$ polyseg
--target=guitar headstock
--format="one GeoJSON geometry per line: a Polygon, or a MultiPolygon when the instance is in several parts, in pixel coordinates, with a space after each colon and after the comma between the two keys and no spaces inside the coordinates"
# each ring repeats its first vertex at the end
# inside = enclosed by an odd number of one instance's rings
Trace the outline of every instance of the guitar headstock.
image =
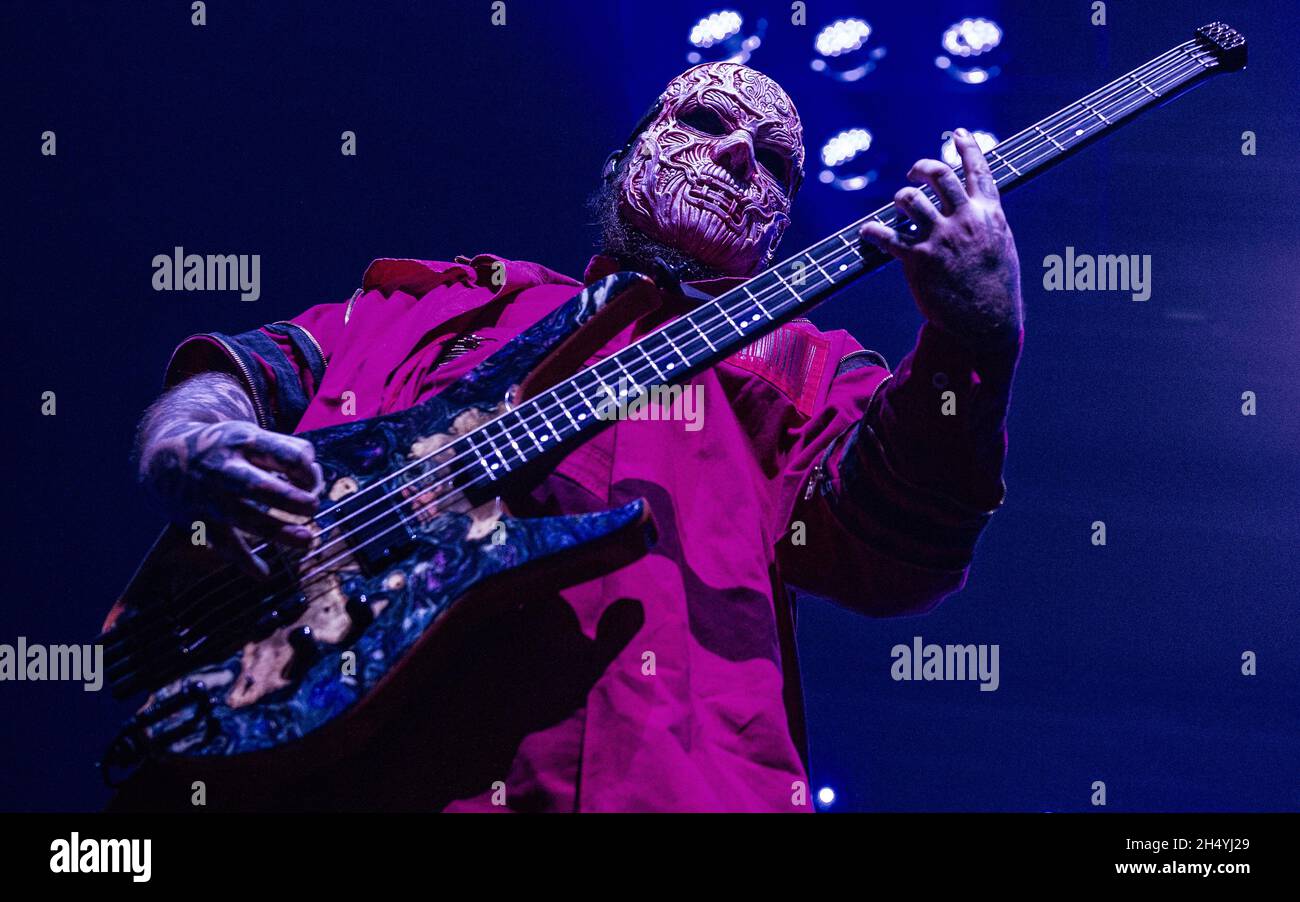
{"type": "Polygon", "coordinates": [[[1229,71],[1238,70],[1245,67],[1247,59],[1247,40],[1236,30],[1221,22],[1213,22],[1197,29],[1195,35],[1196,39],[1203,49],[1208,50],[1222,68],[1229,71]]]}

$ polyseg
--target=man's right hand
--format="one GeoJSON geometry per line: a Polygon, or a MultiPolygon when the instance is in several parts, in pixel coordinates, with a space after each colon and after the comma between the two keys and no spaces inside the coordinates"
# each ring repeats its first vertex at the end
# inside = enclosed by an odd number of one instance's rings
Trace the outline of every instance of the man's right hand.
{"type": "Polygon", "coordinates": [[[245,418],[210,420],[222,415],[242,417],[245,413],[231,387],[243,394],[233,379],[215,387],[227,409],[208,407],[195,419],[194,403],[200,387],[190,386],[201,379],[226,377],[198,377],[172,391],[182,397],[164,396],[147,415],[141,429],[140,474],[143,482],[161,499],[173,521],[187,527],[196,520],[205,522],[208,545],[251,574],[265,576],[270,568],[250,550],[248,534],[291,548],[309,548],[313,533],[300,520],[316,513],[324,480],[310,441],[262,429],[245,418]],[[290,524],[279,512],[290,515],[300,522],[290,524]]]}

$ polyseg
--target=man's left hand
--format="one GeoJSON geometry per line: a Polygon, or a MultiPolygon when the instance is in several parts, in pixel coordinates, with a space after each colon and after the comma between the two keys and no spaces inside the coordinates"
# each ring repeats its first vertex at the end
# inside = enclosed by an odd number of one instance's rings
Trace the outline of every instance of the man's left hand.
{"type": "Polygon", "coordinates": [[[933,159],[920,159],[907,174],[910,181],[929,184],[940,201],[939,209],[917,188],[903,188],[894,196],[897,207],[920,228],[916,237],[907,237],[872,219],[861,228],[861,238],[902,261],[906,276],[919,309],[929,321],[976,348],[1007,346],[1019,336],[1023,315],[1018,258],[1014,240],[1002,210],[998,189],[982,151],[969,131],[957,129],[953,139],[964,164],[965,186],[950,166],[933,159]]]}

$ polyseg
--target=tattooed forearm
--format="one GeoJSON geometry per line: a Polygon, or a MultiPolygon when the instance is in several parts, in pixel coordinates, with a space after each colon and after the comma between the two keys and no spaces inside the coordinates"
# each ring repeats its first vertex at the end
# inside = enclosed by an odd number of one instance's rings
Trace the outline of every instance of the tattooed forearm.
{"type": "Polygon", "coordinates": [[[209,540],[260,573],[262,568],[237,531],[304,548],[312,534],[301,526],[285,522],[283,514],[309,517],[317,508],[322,475],[310,443],[303,439],[259,428],[253,405],[237,381],[223,374],[198,375],[163,395],[149,408],[141,422],[138,440],[138,470],[140,479],[163,504],[174,522],[188,525],[198,518],[211,526],[209,540]]]}
{"type": "Polygon", "coordinates": [[[252,401],[235,379],[218,373],[195,376],[163,395],[147,410],[138,428],[137,459],[139,478],[163,504],[173,522],[191,528],[196,520],[207,524],[206,544],[253,574],[266,575],[267,565],[250,546],[248,537],[257,536],[279,545],[305,549],[314,535],[303,523],[317,511],[323,476],[310,441],[260,428],[252,401]],[[287,523],[286,515],[303,519],[287,523]]]}
{"type": "Polygon", "coordinates": [[[256,422],[256,414],[250,398],[236,379],[221,373],[207,373],[194,376],[160,396],[146,411],[138,427],[135,456],[142,478],[151,459],[162,444],[193,428],[196,424],[241,421],[256,422]]]}

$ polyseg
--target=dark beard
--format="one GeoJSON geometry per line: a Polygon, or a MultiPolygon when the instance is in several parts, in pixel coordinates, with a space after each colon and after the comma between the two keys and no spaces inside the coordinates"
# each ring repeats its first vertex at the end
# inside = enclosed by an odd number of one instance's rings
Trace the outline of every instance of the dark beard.
{"type": "Polygon", "coordinates": [[[621,269],[653,274],[657,258],[670,268],[679,280],[690,281],[723,277],[726,273],[707,265],[676,248],[655,240],[625,221],[620,211],[621,185],[626,169],[620,164],[613,178],[605,180],[588,201],[589,208],[596,219],[601,234],[599,248],[601,253],[617,261],[621,269]]]}

